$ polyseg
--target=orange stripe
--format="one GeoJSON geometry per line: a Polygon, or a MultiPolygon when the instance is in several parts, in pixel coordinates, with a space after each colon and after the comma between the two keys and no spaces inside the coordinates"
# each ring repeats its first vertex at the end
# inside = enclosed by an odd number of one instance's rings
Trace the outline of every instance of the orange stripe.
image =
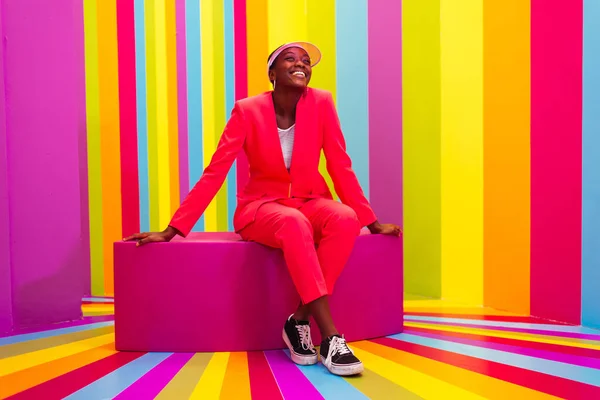
{"type": "Polygon", "coordinates": [[[120,151],[118,64],[117,30],[116,17],[116,1],[106,1],[98,1],[98,21],[99,85],[101,151],[102,179],[103,233],[104,273],[105,294],[114,294],[113,273],[113,243],[121,238],[122,219],[121,210],[120,151]]]}
{"type": "Polygon", "coordinates": [[[530,101],[530,2],[522,0],[492,0],[484,2],[484,180],[484,305],[528,315],[530,310],[530,101]]]}
{"type": "Polygon", "coordinates": [[[405,366],[477,394],[486,398],[531,399],[551,399],[555,397],[505,381],[483,375],[477,373],[440,362],[374,343],[370,342],[359,342],[355,346],[371,353],[405,366]]]}
{"type": "Polygon", "coordinates": [[[248,362],[247,352],[238,352],[230,354],[229,362],[224,379],[220,399],[230,399],[234,400],[243,399],[251,399],[251,395],[248,362]]]}
{"type": "Polygon", "coordinates": [[[176,9],[175,2],[166,2],[166,19],[167,73],[168,113],[169,160],[170,178],[170,200],[171,212],[174,213],[180,205],[179,180],[179,161],[178,122],[178,102],[177,79],[177,55],[176,32],[176,9]]]}
{"type": "Polygon", "coordinates": [[[33,387],[79,368],[116,353],[113,342],[111,343],[60,359],[33,367],[10,374],[0,378],[0,398],[5,398],[33,387]]]}
{"type": "Polygon", "coordinates": [[[253,96],[271,89],[266,70],[267,58],[273,49],[268,49],[268,7],[267,0],[247,0],[246,4],[247,22],[247,34],[248,96],[253,96]]]}

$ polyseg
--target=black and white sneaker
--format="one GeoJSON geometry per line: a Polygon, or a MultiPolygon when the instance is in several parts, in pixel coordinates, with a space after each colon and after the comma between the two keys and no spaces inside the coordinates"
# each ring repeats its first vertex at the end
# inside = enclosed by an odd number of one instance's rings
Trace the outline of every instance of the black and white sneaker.
{"type": "Polygon", "coordinates": [[[364,371],[364,367],[362,363],[354,354],[347,344],[345,338],[339,335],[335,335],[324,340],[321,344],[320,351],[322,363],[332,374],[344,376],[356,375],[361,373],[364,371]]]}
{"type": "Polygon", "coordinates": [[[290,351],[292,361],[297,364],[302,365],[312,365],[318,363],[318,357],[317,352],[313,345],[310,330],[310,325],[308,321],[296,321],[291,315],[286,322],[282,333],[283,339],[290,351]]]}

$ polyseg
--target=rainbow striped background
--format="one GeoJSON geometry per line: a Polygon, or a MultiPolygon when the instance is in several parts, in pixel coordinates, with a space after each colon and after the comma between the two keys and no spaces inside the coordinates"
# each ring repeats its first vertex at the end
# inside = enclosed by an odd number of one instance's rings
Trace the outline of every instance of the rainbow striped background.
{"type": "Polygon", "coordinates": [[[403,0],[403,39],[404,197],[407,291],[563,321],[600,325],[600,280],[600,230],[600,150],[599,51],[600,31],[597,25],[600,9],[597,1],[573,1],[509,0],[497,1],[403,0]]]}
{"type": "MultiPolygon", "coordinates": [[[[600,220],[600,124],[599,29],[590,22],[600,20],[600,7],[594,0],[563,2],[556,0],[368,0],[309,0],[290,2],[275,0],[85,0],[85,24],[91,262],[91,294],[112,294],[112,242],[136,230],[161,230],[208,163],[235,100],[270,89],[264,68],[269,51],[288,40],[310,40],[320,47],[325,57],[315,71],[312,85],[333,92],[356,171],[381,220],[404,223],[406,291],[560,320],[600,325],[600,252],[598,243],[600,220]]],[[[248,175],[244,161],[239,159],[213,203],[194,229],[199,230],[230,230],[236,190],[248,175]]]]}

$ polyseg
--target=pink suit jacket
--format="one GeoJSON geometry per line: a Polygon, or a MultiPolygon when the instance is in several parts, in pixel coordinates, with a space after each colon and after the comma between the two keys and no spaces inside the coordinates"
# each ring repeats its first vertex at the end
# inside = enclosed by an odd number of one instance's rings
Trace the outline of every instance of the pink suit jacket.
{"type": "Polygon", "coordinates": [[[368,225],[375,221],[376,217],[367,200],[352,169],[334,102],[331,93],[321,90],[308,88],[297,104],[293,154],[290,171],[286,170],[279,139],[272,96],[270,91],[256,96],[237,101],[210,163],[197,183],[183,202],[169,224],[186,237],[222,185],[230,168],[241,150],[245,151],[249,164],[249,179],[243,191],[237,195],[238,203],[234,217],[234,228],[237,233],[254,221],[257,210],[263,203],[293,197],[306,199],[317,198],[332,199],[332,195],[319,169],[320,154],[323,149],[327,162],[327,169],[333,181],[335,190],[341,201],[355,211],[362,226],[368,225]]]}

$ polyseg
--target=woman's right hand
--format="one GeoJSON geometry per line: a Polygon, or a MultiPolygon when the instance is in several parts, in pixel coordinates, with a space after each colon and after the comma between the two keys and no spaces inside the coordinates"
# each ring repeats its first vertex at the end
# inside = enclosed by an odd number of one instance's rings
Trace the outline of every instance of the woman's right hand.
{"type": "Polygon", "coordinates": [[[168,242],[177,234],[177,230],[170,226],[168,226],[164,231],[160,232],[151,232],[137,233],[123,239],[125,241],[130,241],[137,240],[136,246],[140,246],[148,243],[155,242],[168,242]]]}

